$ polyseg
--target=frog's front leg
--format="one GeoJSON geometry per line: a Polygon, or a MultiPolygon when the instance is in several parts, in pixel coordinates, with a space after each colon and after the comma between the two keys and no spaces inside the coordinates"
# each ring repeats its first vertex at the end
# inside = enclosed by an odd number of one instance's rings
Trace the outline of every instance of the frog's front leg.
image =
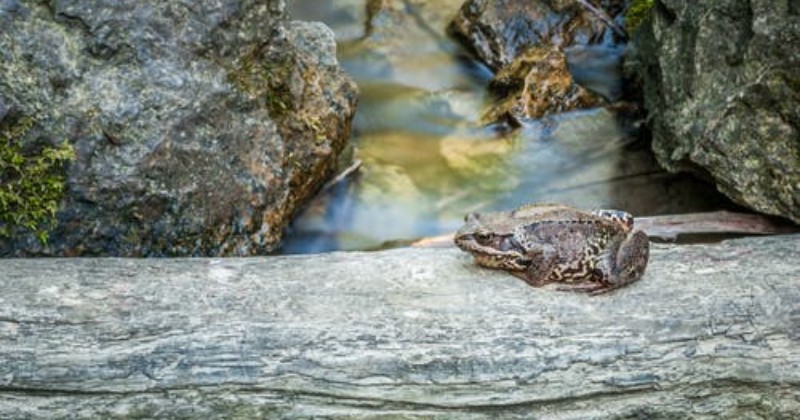
{"type": "Polygon", "coordinates": [[[596,283],[592,284],[579,285],[575,290],[586,291],[593,295],[604,293],[631,283],[641,278],[647,266],[649,255],[649,241],[646,233],[640,230],[636,230],[611,242],[605,253],[600,256],[597,263],[597,269],[599,276],[596,283]]]}
{"type": "Polygon", "coordinates": [[[510,273],[525,281],[530,285],[536,287],[540,287],[554,281],[551,276],[558,260],[558,255],[554,248],[549,245],[538,245],[535,249],[529,250],[525,253],[526,261],[529,261],[526,270],[512,271],[510,273]]]}

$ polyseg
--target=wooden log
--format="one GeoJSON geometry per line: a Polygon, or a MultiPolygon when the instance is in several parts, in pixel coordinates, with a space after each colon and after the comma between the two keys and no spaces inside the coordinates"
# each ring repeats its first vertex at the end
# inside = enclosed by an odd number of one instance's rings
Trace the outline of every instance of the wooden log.
{"type": "Polygon", "coordinates": [[[277,418],[310,416],[520,418],[662,417],[789,418],[800,410],[800,235],[739,239],[711,245],[653,245],[650,267],[641,281],[607,295],[595,296],[532,288],[510,275],[476,266],[468,255],[453,249],[402,249],[394,251],[237,259],[49,259],[0,260],[0,418],[277,418]]]}

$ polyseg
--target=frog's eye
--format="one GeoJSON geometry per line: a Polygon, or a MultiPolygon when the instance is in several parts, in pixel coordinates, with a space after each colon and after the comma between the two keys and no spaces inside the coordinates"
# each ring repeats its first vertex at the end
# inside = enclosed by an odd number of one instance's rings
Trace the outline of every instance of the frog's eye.
{"type": "Polygon", "coordinates": [[[464,221],[468,223],[472,222],[476,222],[478,219],[478,213],[472,212],[467,214],[466,214],[464,218],[464,221]]]}
{"type": "Polygon", "coordinates": [[[475,233],[475,238],[480,242],[487,242],[491,239],[492,235],[490,233],[484,232],[480,232],[480,231],[475,233]]]}

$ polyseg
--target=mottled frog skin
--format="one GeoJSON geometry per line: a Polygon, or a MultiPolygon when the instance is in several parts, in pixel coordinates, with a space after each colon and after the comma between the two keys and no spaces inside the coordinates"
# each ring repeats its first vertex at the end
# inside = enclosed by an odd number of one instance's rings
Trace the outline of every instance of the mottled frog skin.
{"type": "Polygon", "coordinates": [[[472,254],[478,264],[486,267],[506,270],[534,286],[540,286],[553,282],[565,283],[560,289],[588,292],[592,294],[604,293],[638,280],[646,269],[649,253],[649,243],[647,235],[642,231],[633,229],[633,217],[626,212],[615,210],[585,211],[557,204],[530,204],[511,211],[467,214],[464,226],[456,233],[455,242],[458,247],[472,254]]]}

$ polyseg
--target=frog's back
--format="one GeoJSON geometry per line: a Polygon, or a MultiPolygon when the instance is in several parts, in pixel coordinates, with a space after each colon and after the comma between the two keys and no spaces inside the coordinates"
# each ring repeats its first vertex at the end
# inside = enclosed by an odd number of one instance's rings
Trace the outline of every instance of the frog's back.
{"type": "Polygon", "coordinates": [[[531,204],[522,206],[514,210],[510,213],[511,217],[520,221],[527,221],[526,225],[530,226],[534,229],[540,227],[547,230],[553,229],[560,230],[564,227],[568,227],[589,233],[594,230],[598,230],[614,229],[615,223],[611,220],[607,218],[601,217],[591,212],[577,209],[559,204],[543,203],[545,204],[531,204]]]}
{"type": "Polygon", "coordinates": [[[605,219],[588,214],[584,217],[571,219],[547,219],[537,220],[525,225],[520,229],[519,234],[526,238],[526,242],[549,244],[561,248],[574,248],[589,247],[595,243],[603,245],[620,230],[613,222],[605,219]]]}
{"type": "Polygon", "coordinates": [[[548,220],[560,220],[580,218],[589,214],[583,211],[574,208],[559,204],[547,203],[535,203],[521,206],[510,212],[510,216],[515,219],[548,220]]]}
{"type": "Polygon", "coordinates": [[[561,206],[560,208],[551,208],[539,214],[536,218],[530,219],[530,223],[522,224],[517,232],[517,239],[525,248],[534,248],[538,246],[545,245],[552,247],[558,257],[558,261],[551,275],[556,281],[570,281],[587,278],[595,269],[597,257],[620,232],[620,228],[612,220],[579,210],[561,206]]]}

